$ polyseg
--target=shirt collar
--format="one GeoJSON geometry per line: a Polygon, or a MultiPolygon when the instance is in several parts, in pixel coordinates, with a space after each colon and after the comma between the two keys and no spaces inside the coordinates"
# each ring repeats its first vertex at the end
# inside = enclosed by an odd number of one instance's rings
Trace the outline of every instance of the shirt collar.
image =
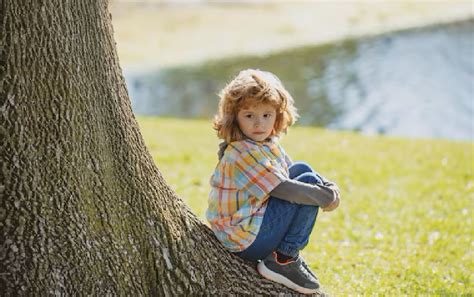
{"type": "Polygon", "coordinates": [[[260,145],[270,144],[274,144],[277,143],[278,139],[278,137],[276,136],[272,136],[261,142],[258,142],[253,140],[249,138],[246,138],[245,141],[255,144],[260,145]]]}

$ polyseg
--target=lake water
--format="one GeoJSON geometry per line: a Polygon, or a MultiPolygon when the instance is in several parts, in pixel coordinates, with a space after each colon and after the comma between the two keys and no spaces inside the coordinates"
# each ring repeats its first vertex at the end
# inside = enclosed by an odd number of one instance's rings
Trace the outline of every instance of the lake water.
{"type": "Polygon", "coordinates": [[[474,141],[474,20],[398,32],[372,37],[343,41],[337,43],[294,49],[263,56],[239,57],[209,61],[199,65],[146,71],[124,72],[134,112],[138,114],[165,116],[211,118],[216,111],[219,91],[240,69],[256,68],[273,72],[278,76],[295,99],[301,117],[298,123],[302,125],[317,125],[333,129],[354,130],[369,134],[382,134],[421,138],[439,138],[474,141]]]}

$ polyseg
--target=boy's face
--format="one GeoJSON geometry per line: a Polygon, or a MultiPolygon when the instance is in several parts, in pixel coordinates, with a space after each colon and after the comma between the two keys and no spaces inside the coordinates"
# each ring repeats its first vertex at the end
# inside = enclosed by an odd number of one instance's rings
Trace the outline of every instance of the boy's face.
{"type": "Polygon", "coordinates": [[[276,109],[273,105],[266,103],[260,103],[262,104],[253,105],[242,108],[238,113],[237,117],[237,121],[241,130],[245,136],[257,142],[261,142],[268,138],[271,134],[273,130],[276,118],[276,109]]]}

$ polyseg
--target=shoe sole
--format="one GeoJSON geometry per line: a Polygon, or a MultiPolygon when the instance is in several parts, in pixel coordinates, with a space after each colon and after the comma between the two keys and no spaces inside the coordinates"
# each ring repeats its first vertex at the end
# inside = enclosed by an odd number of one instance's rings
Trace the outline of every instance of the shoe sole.
{"type": "Polygon", "coordinates": [[[287,278],[286,277],[274,272],[266,267],[263,261],[258,264],[257,269],[260,275],[267,279],[284,285],[300,293],[307,294],[312,294],[318,292],[318,288],[314,289],[310,289],[302,287],[293,282],[287,278]]]}

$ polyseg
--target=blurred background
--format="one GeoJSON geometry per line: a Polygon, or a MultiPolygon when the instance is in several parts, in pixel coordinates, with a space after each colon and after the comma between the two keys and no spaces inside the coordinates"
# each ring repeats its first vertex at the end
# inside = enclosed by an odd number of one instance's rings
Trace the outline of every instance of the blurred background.
{"type": "Polygon", "coordinates": [[[471,1],[208,1],[201,0],[175,1],[137,1],[113,0],[110,5],[119,55],[135,113],[139,114],[194,118],[211,118],[216,111],[218,99],[216,94],[240,69],[257,68],[273,72],[281,79],[294,98],[301,115],[299,125],[315,125],[336,129],[353,130],[368,134],[386,134],[406,137],[437,138],[472,141],[474,137],[474,36],[473,5],[471,1]]]}

